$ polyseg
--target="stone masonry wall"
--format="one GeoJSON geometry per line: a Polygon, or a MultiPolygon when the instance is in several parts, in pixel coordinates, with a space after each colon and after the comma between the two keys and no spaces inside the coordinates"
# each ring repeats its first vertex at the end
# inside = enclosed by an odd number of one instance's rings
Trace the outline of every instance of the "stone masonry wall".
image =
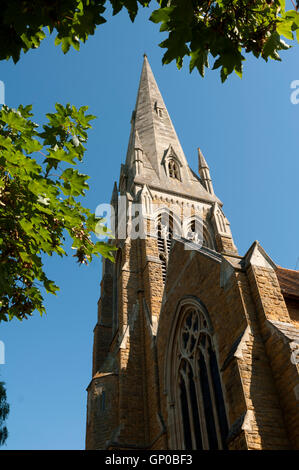
{"type": "Polygon", "coordinates": [[[224,396],[231,433],[234,437],[229,443],[229,449],[237,448],[260,449],[288,449],[290,444],[286,434],[282,411],[280,407],[272,371],[257,321],[255,305],[245,273],[234,273],[224,288],[220,288],[220,262],[212,260],[200,253],[191,253],[184,250],[183,245],[177,244],[172,254],[169,270],[165,301],[160,318],[157,343],[160,381],[160,393],[164,420],[168,423],[167,388],[168,384],[164,384],[165,372],[165,362],[167,346],[164,339],[168,338],[173,325],[173,318],[179,300],[187,295],[196,296],[203,302],[209,312],[215,333],[213,338],[216,345],[219,366],[221,370],[224,396]]]}
{"type": "Polygon", "coordinates": [[[285,302],[274,270],[263,267],[255,266],[248,267],[248,276],[251,288],[257,309],[259,323],[273,375],[275,383],[275,387],[277,391],[286,429],[292,448],[299,449],[299,423],[298,394],[297,392],[299,384],[298,365],[292,362],[292,351],[290,346],[291,342],[288,335],[297,334],[299,340],[299,330],[292,322],[285,302]]]}

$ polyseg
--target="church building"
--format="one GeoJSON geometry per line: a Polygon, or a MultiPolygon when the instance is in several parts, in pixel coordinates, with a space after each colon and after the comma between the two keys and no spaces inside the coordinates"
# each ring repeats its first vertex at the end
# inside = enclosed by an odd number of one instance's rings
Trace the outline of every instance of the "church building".
{"type": "Polygon", "coordinates": [[[209,167],[202,153],[198,148],[198,174],[191,170],[185,156],[146,56],[145,55],[135,108],[132,114],[130,138],[125,163],[121,165],[119,182],[114,185],[111,202],[116,234],[115,264],[104,258],[97,322],[94,331],[92,378],[88,387],[86,441],[86,449],[131,450],[193,449],[268,450],[299,449],[299,272],[278,267],[256,240],[244,256],[239,255],[220,199],[215,195],[209,167]]]}

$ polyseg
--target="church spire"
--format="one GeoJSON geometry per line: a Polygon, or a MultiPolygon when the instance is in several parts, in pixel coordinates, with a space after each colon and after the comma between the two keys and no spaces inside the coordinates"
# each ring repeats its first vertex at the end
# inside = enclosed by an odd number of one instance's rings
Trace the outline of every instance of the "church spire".
{"type": "Polygon", "coordinates": [[[132,161],[131,157],[134,138],[137,131],[142,147],[158,177],[160,177],[161,169],[161,160],[166,150],[171,146],[179,159],[186,162],[184,154],[174,128],[163,99],[153,74],[146,54],[144,54],[144,59],[137,97],[135,109],[132,116],[132,127],[130,143],[129,145],[127,162],[132,161]]]}
{"type": "Polygon", "coordinates": [[[126,168],[128,172],[128,181],[127,190],[131,190],[132,181],[139,184],[146,184],[153,188],[167,190],[167,191],[213,202],[219,201],[215,196],[213,191],[205,185],[203,181],[190,169],[162,96],[150,66],[147,56],[144,55],[143,63],[135,108],[132,114],[130,136],[126,160],[126,168]]]}

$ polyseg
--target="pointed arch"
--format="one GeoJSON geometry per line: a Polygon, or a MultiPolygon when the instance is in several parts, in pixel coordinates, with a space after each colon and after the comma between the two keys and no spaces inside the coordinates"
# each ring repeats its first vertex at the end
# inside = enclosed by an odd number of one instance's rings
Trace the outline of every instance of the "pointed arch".
{"type": "Polygon", "coordinates": [[[214,333],[210,318],[207,310],[200,300],[192,296],[187,296],[180,301],[177,308],[166,355],[165,374],[165,380],[168,398],[168,413],[170,437],[170,448],[191,450],[200,449],[224,449],[226,445],[226,440],[228,429],[225,406],[220,375],[214,341],[214,333]]]}
{"type": "Polygon", "coordinates": [[[201,243],[202,245],[214,250],[215,250],[215,244],[214,246],[213,236],[211,228],[207,222],[197,215],[193,215],[193,216],[184,221],[183,231],[185,239],[191,240],[195,242],[201,243]]]}
{"type": "Polygon", "coordinates": [[[182,164],[171,144],[170,144],[163,157],[161,162],[164,167],[166,174],[169,178],[177,179],[178,181],[182,181],[181,169],[182,165],[182,164]]]}
{"type": "MultiPolygon", "coordinates": [[[[167,207],[168,206],[160,207],[156,208],[153,213],[153,218],[155,222],[155,226],[157,231],[157,225],[159,221],[164,225],[168,226],[172,233],[172,237],[177,238],[181,238],[182,234],[182,223],[181,219],[176,210],[175,205],[171,205],[171,208],[167,207]]],[[[161,202],[163,203],[163,198],[160,198],[161,202]]]]}
{"type": "Polygon", "coordinates": [[[172,211],[167,208],[160,208],[156,210],[155,219],[155,228],[157,239],[159,258],[161,262],[162,268],[162,275],[163,281],[165,284],[167,268],[172,239],[181,236],[181,223],[179,217],[172,211]]]}

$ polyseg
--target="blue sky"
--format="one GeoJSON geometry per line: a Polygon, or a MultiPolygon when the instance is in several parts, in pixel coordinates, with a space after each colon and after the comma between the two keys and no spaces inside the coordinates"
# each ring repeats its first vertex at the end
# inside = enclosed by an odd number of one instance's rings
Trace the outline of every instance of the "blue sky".
{"type": "MultiPolygon", "coordinates": [[[[40,48],[29,52],[15,66],[11,61],[0,63],[0,80],[5,82],[6,104],[11,107],[32,103],[36,122],[43,122],[45,113],[53,111],[55,102],[90,106],[90,112],[98,116],[90,133],[85,159],[79,171],[91,175],[85,205],[94,211],[98,204],[110,201],[113,183],[119,177],[120,163],[124,162],[129,135],[131,114],[134,107],[144,52],[146,52],[190,166],[197,172],[197,147],[201,148],[210,168],[216,194],[224,202],[224,212],[230,221],[235,243],[243,256],[254,240],[258,240],[277,264],[294,270],[299,257],[299,219],[297,214],[299,165],[298,148],[299,105],[290,104],[291,82],[299,79],[299,45],[282,54],[283,63],[247,59],[243,79],[233,75],[222,85],[218,71],[209,71],[204,80],[194,71],[190,76],[187,65],[179,72],[174,64],[161,66],[163,51],[157,45],[163,38],[158,26],[148,21],[149,10],[141,11],[133,25],[124,11],[96,31],[79,52],[71,51],[65,56],[54,44],[54,38],[45,41],[40,48]]],[[[0,326],[0,340],[4,341],[6,349],[6,364],[0,367],[1,380],[5,381],[11,410],[7,422],[9,437],[3,449],[83,449],[85,440],[86,388],[91,378],[93,328],[96,322],[98,298],[100,294],[101,262],[97,259],[89,267],[78,267],[71,256],[65,259],[51,258],[45,264],[48,277],[56,282],[61,289],[57,297],[48,295],[46,299],[47,315],[40,317],[38,313],[22,323],[16,320],[0,326]]]]}

